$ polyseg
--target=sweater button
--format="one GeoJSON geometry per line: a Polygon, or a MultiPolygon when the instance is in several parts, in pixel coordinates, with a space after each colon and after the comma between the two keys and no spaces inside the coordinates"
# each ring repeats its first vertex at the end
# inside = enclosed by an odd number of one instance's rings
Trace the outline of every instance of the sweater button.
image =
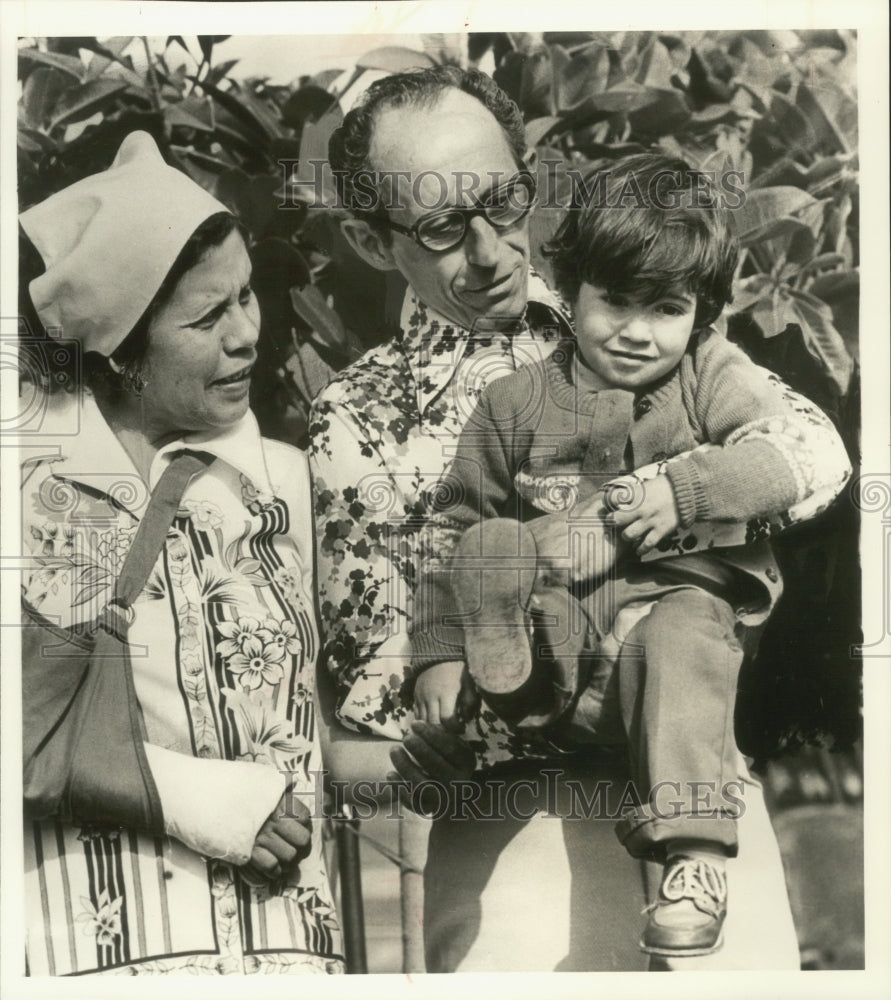
{"type": "Polygon", "coordinates": [[[778,573],[773,567],[769,567],[766,571],[766,576],[772,583],[776,583],[778,580],[778,573]]]}
{"type": "Polygon", "coordinates": [[[634,416],[637,420],[652,409],[652,401],[644,396],[636,405],[634,409],[634,416]]]}
{"type": "Polygon", "coordinates": [[[665,461],[668,457],[666,452],[662,451],[657,451],[659,452],[654,453],[651,460],[652,462],[657,463],[665,461]]]}

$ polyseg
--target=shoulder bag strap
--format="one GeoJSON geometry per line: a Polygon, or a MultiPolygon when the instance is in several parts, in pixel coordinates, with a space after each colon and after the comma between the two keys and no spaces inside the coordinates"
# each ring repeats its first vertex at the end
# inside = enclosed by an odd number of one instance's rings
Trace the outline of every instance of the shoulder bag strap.
{"type": "Polygon", "coordinates": [[[154,565],[190,480],[213,462],[215,456],[205,453],[183,451],[177,453],[164,472],[153,490],[143,517],[138,526],[117,582],[114,598],[111,603],[119,608],[128,609],[142,590],[154,565]]]}

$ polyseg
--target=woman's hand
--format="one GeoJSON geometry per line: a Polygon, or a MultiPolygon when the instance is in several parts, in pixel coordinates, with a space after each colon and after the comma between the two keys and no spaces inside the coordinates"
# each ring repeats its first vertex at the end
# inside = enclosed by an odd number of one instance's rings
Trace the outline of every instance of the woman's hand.
{"type": "Polygon", "coordinates": [[[292,785],[290,781],[278,804],[257,834],[249,862],[241,869],[249,882],[270,881],[279,877],[287,868],[303,859],[310,853],[312,828],[310,809],[292,792],[292,785]]]}

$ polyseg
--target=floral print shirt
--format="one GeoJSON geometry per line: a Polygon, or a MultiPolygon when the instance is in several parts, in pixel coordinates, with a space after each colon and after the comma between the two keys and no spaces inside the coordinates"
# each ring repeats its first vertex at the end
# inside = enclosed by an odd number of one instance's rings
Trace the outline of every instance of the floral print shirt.
{"type": "Polygon", "coordinates": [[[281,772],[290,772],[296,792],[313,810],[319,761],[312,696],[318,641],[312,593],[313,561],[306,458],[290,446],[262,439],[251,413],[233,428],[211,436],[191,435],[165,446],[155,457],[147,487],[90,396],[55,400],[37,445],[29,448],[23,466],[24,553],[31,555],[23,582],[24,598],[47,618],[74,629],[96,618],[106,605],[150,493],[173,453],[185,447],[213,454],[215,461],[189,484],[160,555],[134,608],[130,634],[134,681],[146,725],[148,753],[170,836],[156,837],[123,828],[69,826],[59,819],[25,823],[28,964],[31,975],[187,972],[196,974],[342,972],[340,938],[318,835],[309,856],[272,883],[254,886],[240,873],[254,837],[285,789],[281,772]],[[193,799],[197,818],[184,815],[193,799]]]}

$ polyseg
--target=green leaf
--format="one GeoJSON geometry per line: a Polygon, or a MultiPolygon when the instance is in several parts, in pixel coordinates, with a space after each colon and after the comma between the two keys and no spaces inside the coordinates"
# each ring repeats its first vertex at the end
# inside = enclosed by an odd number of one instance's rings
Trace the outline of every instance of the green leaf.
{"type": "Polygon", "coordinates": [[[799,218],[821,204],[807,192],[792,186],[776,186],[750,190],[744,203],[732,215],[737,235],[743,246],[750,246],[789,232],[804,223],[799,218]]]}
{"type": "Polygon", "coordinates": [[[165,48],[169,47],[171,43],[176,43],[191,56],[191,53],[186,44],[182,36],[175,35],[173,36],[168,36],[165,43],[165,48]]]}
{"type": "Polygon", "coordinates": [[[632,112],[629,116],[631,127],[636,136],[657,136],[676,132],[684,127],[690,118],[690,111],[683,94],[676,90],[657,91],[655,99],[644,106],[632,112]]]}
{"type": "Polygon", "coordinates": [[[238,122],[245,127],[246,134],[261,142],[265,150],[271,139],[280,137],[281,132],[271,111],[249,93],[242,91],[223,91],[218,87],[189,74],[187,78],[205,91],[238,122]]]}
{"type": "Polygon", "coordinates": [[[527,145],[531,147],[537,146],[547,134],[552,129],[564,121],[559,116],[543,116],[527,122],[525,131],[527,145]]]}
{"type": "Polygon", "coordinates": [[[118,71],[136,85],[142,85],[142,79],[134,72],[131,57],[123,57],[122,53],[133,41],[135,36],[117,36],[106,40],[104,44],[99,44],[95,39],[91,39],[82,46],[95,54],[87,66],[86,80],[97,78],[105,73],[112,64],[117,64],[118,71]]]}
{"type": "Polygon", "coordinates": [[[214,131],[215,127],[212,102],[201,100],[191,96],[180,102],[168,105],[164,108],[163,113],[165,120],[170,126],[181,126],[204,131],[214,131]]]}
{"type": "Polygon", "coordinates": [[[58,53],[48,52],[43,52],[35,48],[25,48],[17,50],[18,59],[35,62],[58,69],[79,81],[83,79],[86,73],[86,66],[79,58],[58,53]]]}
{"type": "MultiPolygon", "coordinates": [[[[556,113],[556,101],[554,94],[552,60],[548,53],[539,51],[527,54],[509,53],[511,60],[505,60],[505,68],[514,74],[517,94],[516,100],[527,119],[556,113]]],[[[508,80],[499,75],[498,82],[506,89],[513,89],[508,86],[508,80]]]]}
{"type": "Polygon", "coordinates": [[[105,105],[111,103],[116,96],[130,87],[126,81],[103,77],[88,81],[80,86],[69,89],[57,106],[50,126],[51,130],[61,124],[79,121],[90,116],[105,105]]]}
{"type": "Polygon", "coordinates": [[[417,69],[423,69],[436,65],[433,59],[425,53],[399,46],[385,46],[373,50],[365,54],[356,61],[356,67],[365,70],[380,70],[392,73],[397,73],[417,69]]]}
{"type": "Polygon", "coordinates": [[[810,294],[779,286],[769,299],[763,300],[754,307],[753,316],[766,336],[770,337],[783,331],[788,323],[795,323],[801,326],[808,351],[817,359],[843,396],[847,393],[854,366],[854,362],[833,322],[832,314],[828,306],[810,294]]]}
{"type": "Polygon", "coordinates": [[[337,103],[335,98],[327,90],[310,84],[295,91],[282,107],[281,112],[283,123],[289,127],[299,131],[308,120],[317,121],[337,103]]]}
{"type": "Polygon", "coordinates": [[[736,115],[736,110],[730,103],[720,103],[716,104],[710,104],[698,111],[694,112],[691,116],[691,122],[698,124],[713,124],[731,115],[736,115]]]}
{"type": "Polygon", "coordinates": [[[331,206],[336,205],[337,197],[332,176],[328,167],[328,145],[331,136],[342,120],[342,114],[338,104],[317,122],[307,121],[302,128],[300,142],[300,160],[296,182],[307,192],[314,189],[317,170],[322,169],[322,198],[326,205],[331,206]],[[325,164],[323,168],[318,167],[319,163],[325,164]]]}
{"type": "Polygon", "coordinates": [[[751,308],[758,302],[769,294],[773,284],[769,275],[759,273],[740,280],[736,285],[734,289],[733,301],[728,311],[731,315],[743,312],[751,308]]]}
{"type": "Polygon", "coordinates": [[[834,324],[832,313],[828,306],[814,296],[808,293],[790,289],[788,291],[790,312],[798,318],[791,321],[800,323],[805,333],[805,341],[808,348],[823,364],[843,397],[847,392],[854,366],[853,360],[834,324]]]}
{"type": "Polygon", "coordinates": [[[641,62],[634,79],[640,84],[656,89],[669,90],[673,87],[672,78],[676,71],[675,66],[665,45],[654,37],[647,45],[641,54],[641,62]]]}
{"type": "Polygon", "coordinates": [[[285,366],[302,398],[309,404],[326,385],[337,371],[320,356],[317,345],[309,340],[300,344],[296,352],[285,362],[285,366]]]}
{"type": "Polygon", "coordinates": [[[171,145],[170,149],[180,156],[194,161],[202,170],[202,174],[206,174],[209,170],[215,178],[216,174],[234,169],[232,162],[201,152],[190,147],[171,145]]]}
{"type": "Polygon", "coordinates": [[[831,307],[834,325],[842,337],[849,352],[856,360],[859,356],[859,306],[860,302],[859,275],[857,271],[844,270],[821,275],[812,280],[806,291],[831,307]]]}
{"type": "MultiPolygon", "coordinates": [[[[270,237],[256,242],[250,250],[251,261],[253,265],[251,283],[260,305],[263,335],[260,350],[264,350],[267,343],[274,348],[280,358],[286,357],[293,349],[292,331],[296,322],[289,290],[295,285],[307,285],[311,280],[309,266],[301,253],[288,241],[279,237],[270,237]]],[[[299,215],[292,211],[283,210],[282,214],[299,215]]]]}
{"type": "Polygon", "coordinates": [[[69,75],[55,68],[40,65],[29,74],[23,86],[21,105],[27,124],[36,129],[44,127],[61,96],[71,85],[71,79],[69,75]]]}
{"type": "Polygon", "coordinates": [[[225,78],[238,63],[240,59],[231,59],[212,67],[207,73],[206,78],[209,83],[216,85],[225,78]]]}
{"type": "Polygon", "coordinates": [[[246,85],[238,88],[237,93],[238,97],[261,124],[270,139],[279,138],[284,135],[281,124],[278,108],[273,106],[267,101],[253,92],[246,85]]]}
{"type": "Polygon", "coordinates": [[[786,148],[794,150],[812,150],[817,143],[817,133],[803,113],[788,99],[780,94],[773,94],[770,106],[770,114],[786,148]]]}
{"type": "Polygon", "coordinates": [[[214,46],[217,43],[227,40],[231,36],[218,36],[198,35],[197,37],[200,49],[205,60],[210,63],[214,46]]]}
{"type": "Polygon", "coordinates": [[[796,104],[820,140],[832,151],[847,153],[857,149],[858,135],[857,103],[849,97],[831,80],[821,81],[819,88],[812,89],[803,83],[799,85],[796,97],[796,104]]]}
{"type": "Polygon", "coordinates": [[[303,288],[293,287],[290,293],[293,306],[296,312],[319,337],[324,346],[341,353],[348,348],[348,336],[339,316],[328,304],[323,294],[315,285],[307,285],[303,288]]]}
{"type": "Polygon", "coordinates": [[[615,114],[619,113],[630,114],[658,101],[665,92],[643,87],[630,80],[611,89],[588,97],[574,111],[574,115],[581,118],[584,114],[601,113],[615,114]]]}
{"type": "Polygon", "coordinates": [[[330,69],[319,72],[311,78],[310,82],[317,87],[327,90],[342,74],[344,70],[338,69],[330,69]]]}
{"type": "Polygon", "coordinates": [[[550,48],[553,77],[554,96],[558,112],[563,113],[575,110],[594,94],[598,94],[607,89],[610,66],[609,53],[605,48],[595,45],[589,45],[584,49],[571,57],[561,46],[555,45],[550,48]]]}
{"type": "Polygon", "coordinates": [[[44,151],[42,146],[33,136],[42,134],[33,130],[29,130],[19,127],[17,134],[17,144],[18,148],[25,152],[33,155],[40,154],[44,151]]]}

